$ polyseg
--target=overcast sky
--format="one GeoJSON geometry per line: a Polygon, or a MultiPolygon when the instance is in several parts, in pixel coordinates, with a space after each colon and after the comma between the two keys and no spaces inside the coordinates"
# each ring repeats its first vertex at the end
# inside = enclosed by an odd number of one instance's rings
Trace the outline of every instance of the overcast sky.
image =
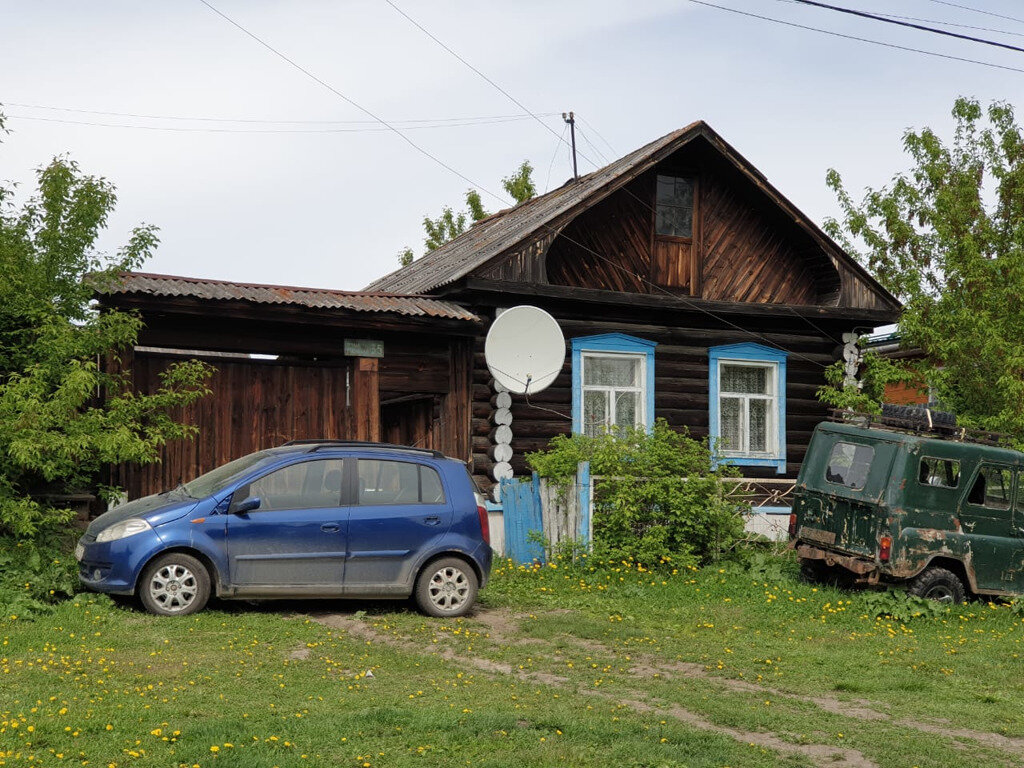
{"type": "MultiPolygon", "coordinates": [[[[112,251],[140,221],[160,226],[162,243],[146,271],[242,281],[357,289],[397,266],[397,253],[407,244],[422,252],[421,218],[461,199],[468,183],[384,129],[361,112],[272,53],[197,0],[158,3],[138,0],[0,0],[0,98],[11,131],[0,148],[0,178],[31,186],[33,170],[58,154],[69,154],[86,172],[107,177],[119,188],[119,206],[101,245],[112,251]],[[98,112],[205,120],[129,117],[98,112]]],[[[883,183],[906,164],[899,144],[904,129],[928,125],[948,135],[952,102],[960,94],[1020,104],[1024,71],[1008,71],[849,40],[687,2],[519,1],[501,3],[394,0],[399,7],[562,134],[561,111],[573,109],[580,118],[580,152],[601,164],[696,119],[705,119],[818,224],[837,209],[823,177],[834,166],[854,190],[883,183]]],[[[551,132],[528,117],[512,102],[381,0],[208,0],[213,6],[355,102],[397,125],[411,140],[489,192],[501,193],[500,179],[528,158],[541,191],[560,185],[572,173],[568,151],[551,132]]],[[[1024,54],[864,20],[783,0],[712,0],[719,5],[799,24],[1024,70],[1024,54]]],[[[956,0],[988,15],[935,0],[833,0],[838,5],[990,29],[948,29],[1024,47],[1024,3],[1007,0],[956,0]]],[[[484,193],[489,210],[503,206],[484,193]]],[[[594,167],[581,157],[581,174],[594,167]]]]}

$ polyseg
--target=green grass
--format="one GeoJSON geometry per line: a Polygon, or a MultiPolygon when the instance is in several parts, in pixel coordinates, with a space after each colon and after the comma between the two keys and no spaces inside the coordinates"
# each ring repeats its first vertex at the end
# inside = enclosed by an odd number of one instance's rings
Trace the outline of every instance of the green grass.
{"type": "Polygon", "coordinates": [[[1024,621],[1008,607],[974,603],[902,624],[869,616],[862,595],[803,585],[783,575],[768,579],[710,569],[653,575],[622,565],[613,571],[565,568],[519,569],[500,562],[476,615],[457,621],[430,620],[399,604],[304,603],[222,604],[194,617],[166,620],[116,608],[105,599],[81,596],[34,620],[0,618],[0,766],[363,766],[450,765],[503,766],[811,766],[839,760],[838,765],[923,766],[1021,765],[1024,752],[1024,621]],[[323,624],[320,614],[332,609],[341,616],[323,624]]]}

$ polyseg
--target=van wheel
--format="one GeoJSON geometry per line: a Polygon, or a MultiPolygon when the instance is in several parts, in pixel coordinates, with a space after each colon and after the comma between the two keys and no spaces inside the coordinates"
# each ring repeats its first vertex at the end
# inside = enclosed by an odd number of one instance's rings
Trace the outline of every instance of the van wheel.
{"type": "Polygon", "coordinates": [[[824,569],[823,565],[818,560],[800,560],[800,580],[809,584],[816,584],[823,581],[824,569]]]}
{"type": "Polygon", "coordinates": [[[145,568],[139,582],[138,595],[143,605],[150,613],[167,616],[187,615],[200,611],[206,604],[210,595],[210,576],[204,565],[197,559],[187,554],[174,552],[157,557],[145,568]]]}
{"type": "Polygon", "coordinates": [[[439,559],[427,565],[417,579],[414,595],[416,603],[421,611],[431,616],[440,617],[458,617],[466,614],[474,603],[478,589],[478,580],[471,566],[461,559],[453,557],[439,559]]]}
{"type": "Polygon", "coordinates": [[[957,604],[964,603],[966,599],[966,590],[960,578],[954,573],[944,568],[938,567],[929,567],[912,580],[907,590],[910,594],[927,599],[935,600],[941,603],[957,604]]]}

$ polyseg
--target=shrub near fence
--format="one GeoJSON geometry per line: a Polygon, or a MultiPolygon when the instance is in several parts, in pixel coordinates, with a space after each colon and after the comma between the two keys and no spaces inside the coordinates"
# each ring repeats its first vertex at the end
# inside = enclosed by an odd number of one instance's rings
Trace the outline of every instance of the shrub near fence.
{"type": "MultiPolygon", "coordinates": [[[[554,488],[554,508],[579,495],[582,483],[578,478],[579,467],[586,461],[596,480],[593,486],[592,548],[597,557],[610,560],[631,559],[649,567],[712,561],[743,536],[743,506],[728,495],[724,482],[729,469],[713,469],[711,453],[706,444],[674,430],[659,418],[651,432],[639,429],[621,434],[592,437],[581,435],[555,437],[548,450],[527,455],[528,462],[543,482],[554,488]]],[[[545,525],[545,535],[558,526],[545,525]]]]}

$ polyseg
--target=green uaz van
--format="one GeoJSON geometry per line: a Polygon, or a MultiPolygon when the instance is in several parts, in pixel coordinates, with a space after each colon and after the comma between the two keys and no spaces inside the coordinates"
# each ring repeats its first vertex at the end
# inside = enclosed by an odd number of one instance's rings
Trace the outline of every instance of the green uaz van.
{"type": "Polygon", "coordinates": [[[962,602],[970,595],[1024,595],[1024,452],[948,437],[884,428],[869,428],[841,422],[817,425],[798,478],[790,522],[790,546],[797,551],[805,578],[864,584],[904,584],[911,594],[947,602],[962,602]]]}

